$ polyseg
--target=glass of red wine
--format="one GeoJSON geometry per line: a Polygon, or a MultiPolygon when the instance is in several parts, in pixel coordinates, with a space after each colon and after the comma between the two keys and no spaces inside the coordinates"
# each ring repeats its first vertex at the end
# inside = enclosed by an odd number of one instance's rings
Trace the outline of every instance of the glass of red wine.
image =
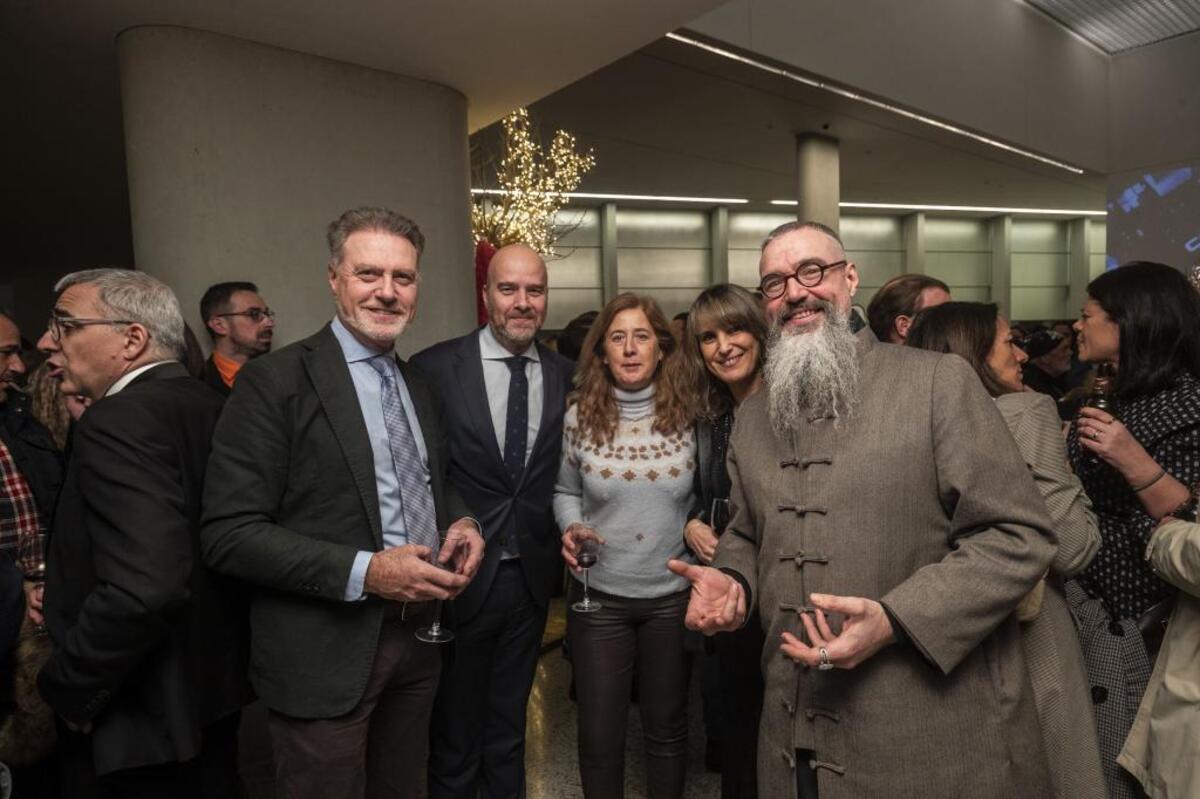
{"type": "MultiPolygon", "coordinates": [[[[443,600],[436,600],[434,608],[434,616],[430,626],[419,628],[414,634],[417,639],[424,642],[440,644],[449,642],[454,640],[454,633],[443,628],[441,623],[443,600]]],[[[440,560],[440,554],[446,547],[448,535],[446,531],[438,531],[438,548],[431,553],[431,564],[441,569],[450,571],[455,568],[453,560],[447,560],[444,564],[440,560]]]]}
{"type": "Polygon", "coordinates": [[[589,529],[579,534],[576,560],[583,572],[583,598],[571,606],[574,611],[582,613],[594,612],[602,608],[602,604],[590,598],[589,591],[589,569],[598,562],[599,557],[600,543],[594,531],[589,529]]]}

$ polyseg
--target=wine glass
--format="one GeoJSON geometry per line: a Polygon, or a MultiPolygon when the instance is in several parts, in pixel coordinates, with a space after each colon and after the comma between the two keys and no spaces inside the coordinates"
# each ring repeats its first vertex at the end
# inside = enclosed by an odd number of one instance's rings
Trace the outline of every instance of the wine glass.
{"type": "MultiPolygon", "coordinates": [[[[417,639],[424,642],[440,644],[453,641],[455,637],[454,633],[443,628],[441,622],[443,601],[439,599],[435,601],[433,620],[429,626],[420,628],[413,634],[417,639]]],[[[432,565],[451,572],[454,568],[453,560],[441,563],[439,558],[446,545],[448,536],[446,531],[438,531],[438,547],[431,553],[430,558],[432,565]]]]}
{"type": "Polygon", "coordinates": [[[724,532],[730,521],[730,501],[726,498],[719,498],[712,501],[710,513],[710,525],[715,535],[720,536],[724,532]]]}
{"type": "Polygon", "coordinates": [[[582,613],[594,612],[602,608],[602,604],[590,598],[589,593],[589,569],[598,562],[599,556],[600,543],[594,531],[587,530],[579,540],[576,559],[583,572],[583,580],[584,592],[582,600],[571,605],[572,610],[582,613]]]}

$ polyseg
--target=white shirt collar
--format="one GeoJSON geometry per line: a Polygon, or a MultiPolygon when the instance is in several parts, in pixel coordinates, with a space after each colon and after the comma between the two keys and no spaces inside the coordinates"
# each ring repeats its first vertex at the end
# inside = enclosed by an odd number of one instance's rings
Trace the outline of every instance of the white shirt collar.
{"type": "Polygon", "coordinates": [[[127,386],[138,376],[144,372],[154,367],[165,363],[172,362],[171,358],[146,364],[135,369],[123,375],[115,382],[110,387],[105,393],[105,397],[116,395],[127,386]]]}
{"type": "MultiPolygon", "coordinates": [[[[481,358],[487,360],[502,360],[514,355],[502,345],[495,336],[490,324],[485,324],[481,330],[479,339],[481,358]]],[[[519,355],[526,358],[541,363],[535,341],[531,341],[528,347],[519,355]]]]}

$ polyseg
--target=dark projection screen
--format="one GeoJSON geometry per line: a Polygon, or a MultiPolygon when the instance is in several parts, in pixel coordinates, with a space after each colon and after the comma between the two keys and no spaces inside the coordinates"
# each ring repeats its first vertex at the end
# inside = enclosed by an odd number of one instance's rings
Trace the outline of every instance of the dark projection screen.
{"type": "Polygon", "coordinates": [[[1195,266],[1200,264],[1200,161],[1155,170],[1124,173],[1111,177],[1108,184],[1107,223],[1107,269],[1131,260],[1146,260],[1166,263],[1190,274],[1195,266]]]}

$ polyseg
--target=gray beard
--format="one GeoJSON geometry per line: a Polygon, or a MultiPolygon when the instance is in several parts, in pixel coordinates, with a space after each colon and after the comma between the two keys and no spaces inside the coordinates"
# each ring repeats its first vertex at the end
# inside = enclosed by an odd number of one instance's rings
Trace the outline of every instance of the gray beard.
{"type": "Polygon", "coordinates": [[[774,429],[778,435],[786,437],[801,430],[810,418],[824,417],[838,419],[849,414],[855,401],[859,380],[859,368],[856,339],[850,328],[848,315],[828,303],[811,302],[807,304],[825,309],[825,321],[814,331],[802,333],[788,333],[777,324],[773,325],[764,372],[764,384],[767,394],[769,415],[774,429]]]}

